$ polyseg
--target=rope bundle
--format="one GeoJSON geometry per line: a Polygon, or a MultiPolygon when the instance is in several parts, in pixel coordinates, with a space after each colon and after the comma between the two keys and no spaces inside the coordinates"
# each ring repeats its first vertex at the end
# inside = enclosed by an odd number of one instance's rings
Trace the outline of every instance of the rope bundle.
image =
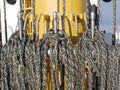
{"type": "Polygon", "coordinates": [[[113,46],[109,46],[105,44],[103,37],[100,31],[95,31],[95,35],[93,39],[92,39],[90,30],[86,30],[83,35],[84,36],[80,37],[77,45],[74,49],[72,46],[71,39],[66,35],[64,31],[60,30],[58,30],[58,34],[56,35],[53,30],[49,30],[47,34],[45,34],[41,40],[37,42],[36,43],[31,41],[24,31],[23,39],[22,41],[20,40],[19,35],[19,31],[13,34],[9,40],[2,49],[1,52],[1,59],[0,64],[1,68],[1,89],[4,90],[46,90],[48,85],[48,69],[50,72],[51,76],[52,90],[58,88],[63,90],[63,88],[67,90],[90,90],[94,89],[99,90],[119,90],[120,88],[120,49],[119,51],[120,47],[119,45],[113,46]],[[62,71],[58,68],[59,64],[64,66],[64,70],[62,71]],[[64,75],[63,77],[61,73],[61,79],[59,79],[59,71],[64,75]],[[64,80],[66,81],[66,87],[64,88],[65,83],[64,80]],[[63,86],[61,85],[64,84],[63,86]]]}
{"type": "Polygon", "coordinates": [[[35,85],[34,85],[35,80],[33,68],[35,66],[33,62],[34,58],[33,60],[34,53],[32,48],[32,44],[27,36],[23,36],[24,38],[24,40],[22,41],[20,41],[19,34],[18,30],[17,32],[13,34],[9,40],[2,49],[1,52],[1,62],[0,60],[1,68],[1,77],[2,81],[1,79],[2,90],[35,90],[35,85]]]}

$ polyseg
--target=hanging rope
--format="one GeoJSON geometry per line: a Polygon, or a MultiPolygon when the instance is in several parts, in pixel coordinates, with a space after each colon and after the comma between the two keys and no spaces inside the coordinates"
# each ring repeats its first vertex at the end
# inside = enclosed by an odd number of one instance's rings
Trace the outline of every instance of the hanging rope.
{"type": "Polygon", "coordinates": [[[35,37],[35,32],[36,34],[35,30],[36,32],[35,27],[35,0],[31,0],[32,6],[32,12],[31,10],[32,14],[32,36],[33,34],[32,38],[34,41],[35,37]]]}
{"type": "MultiPolygon", "coordinates": [[[[81,70],[79,71],[81,74],[82,75],[81,78],[82,81],[86,81],[85,79],[87,79],[87,85],[86,84],[87,89],[92,90],[94,88],[94,84],[96,84],[92,82],[94,81],[93,78],[93,74],[97,74],[95,75],[98,76],[100,80],[102,80],[100,84],[100,88],[102,88],[99,90],[105,90],[106,75],[105,70],[106,72],[106,68],[105,65],[106,67],[107,57],[107,53],[106,46],[104,42],[103,37],[99,31],[95,31],[95,36],[92,40],[91,37],[92,39],[91,35],[91,31],[86,31],[79,41],[78,46],[76,50],[79,50],[75,52],[77,52],[77,60],[81,60],[79,62],[81,65],[81,70]],[[85,67],[85,63],[87,63],[87,65],[89,68],[89,70],[87,78],[85,76],[85,70],[84,72],[85,67]]],[[[82,86],[80,87],[83,87],[81,90],[84,88],[83,84],[84,86],[84,82],[82,82],[82,86]]]]}
{"type": "Polygon", "coordinates": [[[66,38],[66,33],[65,35],[61,29],[60,31],[59,29],[58,34],[57,38],[56,36],[53,32],[53,30],[49,30],[49,32],[45,35],[41,41],[41,46],[38,48],[42,48],[40,50],[41,56],[44,57],[40,59],[43,60],[44,63],[43,64],[44,67],[41,68],[43,69],[42,72],[44,76],[43,79],[44,84],[43,82],[44,85],[42,86],[46,86],[46,77],[45,79],[46,75],[45,77],[46,73],[46,64],[48,49],[50,49],[50,55],[49,53],[50,60],[51,74],[53,87],[52,87],[53,89],[58,88],[59,88],[59,85],[57,84],[59,80],[58,79],[58,63],[60,63],[64,65],[65,65],[65,70],[66,84],[66,88],[67,90],[76,88],[74,86],[73,80],[75,80],[72,78],[76,78],[74,76],[74,63],[72,63],[74,60],[75,59],[74,56],[73,50],[71,45],[69,44],[68,46],[66,43],[67,41],[71,41],[70,40],[67,35],[67,37],[66,38]],[[49,46],[47,45],[50,44],[49,46]],[[58,47],[58,51],[57,49],[58,47]]]}
{"type": "Polygon", "coordinates": [[[86,29],[88,30],[90,27],[90,0],[86,0],[86,29]]]}
{"type": "Polygon", "coordinates": [[[112,0],[112,45],[115,45],[116,41],[115,43],[115,39],[116,27],[116,0],[112,0]]]}
{"type": "Polygon", "coordinates": [[[1,84],[2,86],[2,90],[35,90],[35,80],[34,75],[35,77],[33,69],[33,67],[36,66],[32,64],[34,63],[32,63],[34,59],[33,57],[34,53],[31,47],[32,47],[32,44],[28,38],[28,36],[24,36],[23,34],[23,38],[25,38],[21,41],[19,36],[19,32],[18,31],[14,33],[9,40],[4,46],[1,51],[1,56],[2,54],[1,58],[2,60],[0,61],[1,67],[1,76],[2,80],[1,84]]]}
{"type": "Polygon", "coordinates": [[[97,29],[100,30],[100,12],[101,14],[100,9],[100,0],[97,0],[97,21],[98,19],[97,24],[97,29]]]}
{"type": "Polygon", "coordinates": [[[109,46],[108,49],[108,60],[107,69],[108,67],[107,72],[107,90],[111,90],[109,89],[114,90],[119,90],[120,88],[120,49],[119,51],[120,47],[119,45],[114,45],[116,46],[109,46]]]}
{"type": "Polygon", "coordinates": [[[3,1],[4,13],[4,23],[5,27],[4,25],[5,30],[4,28],[5,32],[5,41],[6,43],[8,38],[7,33],[8,35],[7,31],[7,27],[6,14],[6,1],[4,0],[3,1]]]}
{"type": "Polygon", "coordinates": [[[66,0],[62,0],[62,30],[65,30],[65,23],[66,11],[66,0]]]}

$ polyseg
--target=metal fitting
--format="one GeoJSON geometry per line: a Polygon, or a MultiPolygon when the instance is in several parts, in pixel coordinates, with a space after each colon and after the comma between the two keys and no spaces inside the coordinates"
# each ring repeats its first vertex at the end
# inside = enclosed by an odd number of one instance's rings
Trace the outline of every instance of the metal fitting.
{"type": "Polygon", "coordinates": [[[57,12],[53,12],[53,16],[54,24],[54,31],[56,35],[57,33],[57,25],[58,13],[57,12]]]}
{"type": "Polygon", "coordinates": [[[92,39],[94,37],[94,33],[95,25],[95,12],[93,11],[91,11],[91,25],[92,35],[92,39]]]}

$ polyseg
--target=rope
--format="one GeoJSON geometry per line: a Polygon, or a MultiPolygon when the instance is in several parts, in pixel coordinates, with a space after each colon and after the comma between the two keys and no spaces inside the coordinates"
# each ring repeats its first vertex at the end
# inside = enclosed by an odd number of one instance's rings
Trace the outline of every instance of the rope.
{"type": "Polygon", "coordinates": [[[1,75],[2,79],[1,84],[2,82],[1,86],[2,84],[2,90],[27,90],[25,89],[29,90],[30,87],[32,89],[30,90],[35,90],[34,85],[35,87],[34,83],[35,85],[34,72],[31,70],[34,70],[32,66],[33,66],[33,64],[29,63],[34,61],[32,60],[35,60],[30,58],[35,54],[32,53],[34,53],[31,47],[32,45],[32,44],[27,37],[29,36],[24,36],[24,35],[23,33],[23,37],[25,41],[21,41],[19,36],[19,32],[18,31],[14,33],[9,40],[2,49],[0,54],[5,56],[1,56],[2,61],[1,59],[0,63],[1,61],[1,75]],[[30,62],[29,61],[30,59],[30,62]]]}
{"type": "Polygon", "coordinates": [[[62,30],[65,30],[65,23],[66,11],[66,0],[63,0],[62,3],[62,14],[63,12],[62,17],[62,30]]]}
{"type": "MultiPolygon", "coordinates": [[[[49,31],[43,38],[41,42],[43,42],[41,47],[41,51],[40,51],[42,55],[43,56],[44,56],[42,60],[44,60],[44,65],[45,63],[45,61],[47,57],[46,54],[47,56],[46,52],[47,54],[48,48],[50,47],[50,56],[49,54],[51,65],[49,65],[53,68],[51,70],[52,76],[52,80],[53,84],[52,82],[53,89],[59,88],[58,81],[58,64],[59,62],[64,65],[65,65],[65,73],[67,85],[66,88],[68,90],[73,88],[73,89],[75,88],[71,86],[75,86],[71,84],[73,84],[73,76],[74,72],[72,71],[74,71],[72,67],[74,67],[72,63],[70,62],[74,62],[71,60],[74,60],[73,55],[74,55],[72,51],[74,50],[72,49],[71,45],[64,44],[67,42],[65,41],[69,41],[68,35],[66,38],[66,33],[64,37],[64,34],[61,29],[60,31],[59,29],[58,34],[57,38],[56,36],[53,32],[53,30],[49,30],[49,31]],[[49,47],[48,47],[48,43],[50,43],[50,45],[49,47]]],[[[43,67],[44,71],[43,69],[43,74],[46,75],[45,72],[46,74],[46,67],[43,67]]],[[[43,80],[44,79],[43,81],[46,82],[46,78],[44,76],[43,80]]],[[[45,82],[44,84],[46,84],[45,82]]]]}
{"type": "Polygon", "coordinates": [[[32,14],[32,36],[33,34],[32,39],[35,40],[35,32],[36,34],[35,29],[35,0],[31,0],[32,4],[32,12],[31,10],[32,14]]]}
{"type": "Polygon", "coordinates": [[[6,4],[5,0],[3,1],[4,13],[4,23],[5,27],[4,25],[5,29],[5,41],[6,43],[8,38],[7,33],[7,27],[6,14],[6,4]]]}
{"type": "Polygon", "coordinates": [[[62,30],[58,31],[58,38],[53,32],[53,30],[49,30],[49,32],[45,35],[44,36],[42,40],[40,40],[36,52],[33,49],[33,44],[28,37],[29,36],[24,36],[25,34],[23,36],[24,40],[21,41],[19,36],[19,32],[14,33],[9,40],[2,49],[1,52],[1,62],[0,60],[1,68],[1,86],[3,90],[9,90],[7,89],[16,90],[46,90],[47,86],[47,63],[48,51],[50,48],[50,52],[49,56],[50,58],[50,62],[52,81],[52,89],[59,88],[59,85],[55,83],[55,82],[58,77],[58,59],[60,63],[64,65],[65,69],[66,83],[66,90],[72,89],[73,90],[83,90],[86,88],[90,90],[95,89],[106,90],[119,90],[120,88],[120,77],[119,79],[120,71],[120,61],[119,63],[120,54],[119,56],[120,51],[120,47],[119,45],[115,46],[107,46],[104,41],[102,34],[97,30],[95,31],[95,35],[93,39],[92,39],[90,30],[85,31],[83,35],[79,40],[78,44],[76,48],[73,48],[70,39],[62,30]],[[85,76],[85,72],[86,64],[85,66],[86,63],[89,68],[88,72],[89,71],[87,76],[85,76]],[[98,78],[96,83],[95,81],[95,77],[96,78],[98,78]],[[56,78],[54,78],[54,73],[56,74],[56,78]],[[57,47],[58,49],[60,51],[57,51],[57,47]],[[85,88],[85,84],[86,82],[86,86],[85,88]],[[55,65],[55,67],[52,66],[55,65]]]}
{"type": "MultiPolygon", "coordinates": [[[[93,81],[93,74],[96,73],[96,76],[100,77],[98,78],[102,80],[100,84],[100,88],[102,88],[99,90],[105,90],[105,82],[106,74],[105,76],[106,72],[105,74],[106,67],[105,67],[107,59],[107,52],[106,47],[107,47],[104,42],[103,37],[99,31],[95,31],[95,35],[93,39],[92,39],[91,35],[91,31],[87,30],[89,31],[86,31],[81,39],[79,39],[79,41],[78,46],[76,50],[78,51],[76,51],[77,53],[77,60],[81,60],[79,62],[81,70],[79,71],[81,74],[81,78],[79,78],[83,81],[85,81],[85,79],[88,79],[86,82],[87,83],[86,87],[87,85],[87,89],[92,90],[95,83],[93,83],[94,79],[93,81]],[[85,63],[87,63],[89,68],[89,73],[87,78],[85,76],[85,70],[84,72],[85,67],[85,63]]],[[[84,89],[84,82],[81,82],[81,87],[83,87],[81,90],[83,90],[84,89]]]]}
{"type": "Polygon", "coordinates": [[[108,49],[108,63],[110,64],[107,64],[107,68],[109,68],[107,71],[107,90],[111,89],[112,90],[119,90],[120,88],[120,70],[119,72],[120,68],[120,60],[119,59],[120,55],[119,57],[120,51],[119,49],[120,47],[119,45],[114,45],[116,46],[109,46],[108,49]]]}
{"type": "Polygon", "coordinates": [[[98,19],[97,24],[97,29],[100,30],[100,0],[97,0],[97,21],[98,19]]]}
{"type": "Polygon", "coordinates": [[[87,31],[90,27],[90,0],[86,0],[86,29],[87,31]]]}
{"type": "Polygon", "coordinates": [[[115,38],[116,26],[116,0],[112,0],[112,45],[115,45],[116,41],[115,43],[115,38]]]}

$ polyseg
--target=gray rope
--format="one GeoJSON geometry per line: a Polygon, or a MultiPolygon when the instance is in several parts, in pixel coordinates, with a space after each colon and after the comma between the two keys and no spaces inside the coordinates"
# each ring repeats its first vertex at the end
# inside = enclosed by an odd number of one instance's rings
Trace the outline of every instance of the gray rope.
{"type": "Polygon", "coordinates": [[[86,29],[87,31],[90,27],[90,0],[86,0],[86,29]]]}
{"type": "MultiPolygon", "coordinates": [[[[1,69],[2,85],[2,89],[5,90],[35,90],[35,84],[34,86],[35,82],[34,84],[35,81],[34,76],[33,65],[32,63],[34,59],[33,56],[34,55],[31,45],[32,47],[32,43],[28,40],[28,41],[20,41],[19,34],[18,30],[17,32],[12,35],[10,39],[5,45],[2,49],[1,52],[1,56],[2,54],[1,58],[2,60],[0,61],[1,63],[1,69]]],[[[28,38],[26,36],[26,39],[25,40],[28,38]]],[[[24,37],[25,39],[25,36],[24,37]]]]}
{"type": "Polygon", "coordinates": [[[32,4],[32,12],[31,10],[32,14],[32,36],[33,34],[32,39],[35,39],[35,32],[36,34],[35,30],[36,32],[35,27],[35,0],[31,0],[32,4]]]}
{"type": "Polygon", "coordinates": [[[8,38],[7,33],[7,25],[6,12],[6,4],[5,0],[3,1],[4,13],[4,23],[5,27],[4,25],[5,31],[5,41],[6,43],[8,38]]]}
{"type": "Polygon", "coordinates": [[[65,30],[65,23],[66,11],[66,0],[62,0],[62,29],[65,30]]]}
{"type": "MultiPolygon", "coordinates": [[[[92,84],[93,82],[93,73],[96,73],[96,76],[99,76],[102,81],[101,84],[101,86],[99,87],[103,88],[99,90],[103,90],[103,89],[105,90],[105,80],[106,76],[105,74],[107,73],[104,73],[106,69],[105,65],[107,60],[107,53],[106,46],[103,40],[102,36],[98,30],[97,32],[96,30],[94,39],[91,39],[91,31],[86,31],[88,32],[85,32],[83,36],[79,41],[78,46],[77,48],[80,48],[76,50],[81,50],[76,52],[79,54],[76,56],[82,56],[77,58],[79,59],[77,60],[81,60],[80,63],[82,67],[80,68],[84,69],[85,67],[85,62],[87,62],[89,67],[88,82],[87,81],[88,85],[88,89],[91,90],[92,90],[93,86],[92,84]],[[79,58],[83,58],[82,60],[79,58]]],[[[83,81],[85,80],[85,76],[84,78],[85,73],[84,72],[80,72],[82,73],[82,78],[80,79],[84,79],[83,81]]],[[[81,85],[84,85],[84,82],[82,82],[83,84],[81,85]]]]}
{"type": "Polygon", "coordinates": [[[115,45],[116,41],[115,43],[115,39],[116,27],[116,0],[112,0],[112,45],[115,45]]]}
{"type": "Polygon", "coordinates": [[[97,10],[97,21],[98,19],[97,25],[97,29],[100,30],[100,12],[101,14],[100,9],[100,0],[97,0],[97,5],[98,3],[97,10]]]}
{"type": "Polygon", "coordinates": [[[50,48],[50,56],[49,54],[50,60],[51,73],[52,81],[52,87],[54,90],[57,86],[58,89],[60,85],[54,82],[58,77],[58,67],[57,69],[58,63],[58,59],[60,63],[64,65],[65,69],[66,83],[66,90],[83,90],[86,88],[90,90],[94,89],[99,90],[119,90],[120,88],[120,54],[119,56],[120,51],[120,47],[119,45],[113,46],[107,46],[104,41],[102,34],[97,29],[95,32],[95,36],[92,40],[91,33],[91,31],[87,30],[79,40],[77,47],[75,48],[72,47],[72,44],[70,39],[62,30],[57,32],[59,33],[57,37],[56,36],[53,32],[53,30],[51,30],[45,35],[44,35],[43,39],[39,41],[39,42],[36,53],[33,49],[33,44],[28,37],[23,35],[24,40],[21,41],[19,37],[19,32],[14,33],[9,40],[4,46],[1,51],[1,62],[0,60],[1,67],[1,89],[4,90],[34,90],[36,89],[41,90],[45,90],[47,87],[47,63],[48,51],[50,48]],[[84,64],[88,64],[89,69],[88,76],[85,76],[85,69],[86,65],[84,64]],[[96,77],[98,78],[97,82],[94,81],[96,77]],[[55,65],[55,69],[52,69],[53,65],[55,65]],[[55,79],[53,74],[55,71],[55,75],[55,79]],[[57,53],[57,48],[59,48],[59,50],[57,53]],[[85,86],[85,80],[86,82],[86,87],[85,86]],[[59,45],[59,47],[56,46],[59,45]]]}

